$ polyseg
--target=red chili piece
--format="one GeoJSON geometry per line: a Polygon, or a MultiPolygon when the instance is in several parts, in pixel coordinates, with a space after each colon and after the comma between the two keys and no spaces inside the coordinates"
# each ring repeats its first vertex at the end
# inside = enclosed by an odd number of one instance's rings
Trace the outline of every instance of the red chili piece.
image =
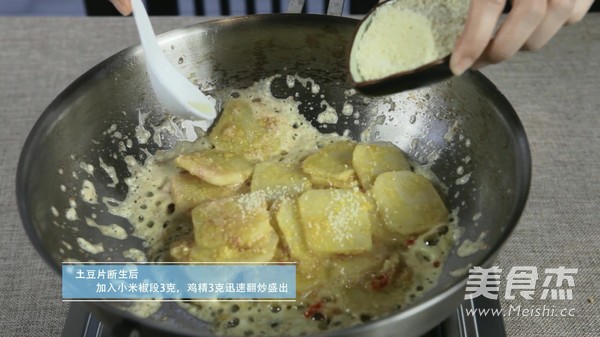
{"type": "Polygon", "coordinates": [[[390,280],[388,275],[386,274],[381,274],[372,279],[371,284],[371,288],[375,290],[379,290],[382,289],[387,286],[390,280]]]}
{"type": "Polygon", "coordinates": [[[310,318],[321,309],[322,303],[323,302],[319,302],[314,304],[313,304],[310,306],[308,308],[304,313],[304,315],[306,318],[310,318]]]}
{"type": "Polygon", "coordinates": [[[412,236],[410,237],[409,238],[405,240],[405,246],[409,247],[410,246],[414,244],[415,242],[415,237],[412,236]]]}

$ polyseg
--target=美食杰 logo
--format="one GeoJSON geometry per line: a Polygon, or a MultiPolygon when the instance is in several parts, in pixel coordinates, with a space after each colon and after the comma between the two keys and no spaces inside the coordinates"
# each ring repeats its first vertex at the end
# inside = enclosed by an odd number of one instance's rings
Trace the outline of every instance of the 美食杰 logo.
{"type": "Polygon", "coordinates": [[[570,317],[575,316],[575,309],[553,304],[568,303],[574,298],[573,291],[575,284],[574,276],[578,274],[578,268],[567,268],[563,266],[552,268],[539,269],[534,266],[514,266],[508,272],[503,274],[503,270],[496,266],[488,268],[474,267],[469,270],[465,296],[465,300],[471,300],[481,296],[495,301],[501,297],[508,301],[519,298],[536,304],[532,306],[514,305],[509,302],[509,307],[504,309],[472,308],[467,310],[467,315],[494,316],[529,316],[570,317]]]}

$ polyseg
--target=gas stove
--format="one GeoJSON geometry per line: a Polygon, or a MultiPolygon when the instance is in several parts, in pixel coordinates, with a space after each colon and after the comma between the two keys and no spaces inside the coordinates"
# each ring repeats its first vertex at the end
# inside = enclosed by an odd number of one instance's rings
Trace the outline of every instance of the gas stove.
{"type": "MultiPolygon", "coordinates": [[[[477,337],[481,336],[492,337],[506,337],[504,322],[502,316],[491,316],[467,315],[467,312],[477,308],[494,309],[499,309],[501,304],[496,300],[491,300],[481,296],[474,299],[464,301],[456,310],[452,315],[439,325],[421,337],[477,337]]],[[[81,304],[72,303],[63,330],[62,337],[111,337],[103,327],[102,323],[90,313],[85,310],[81,304]]]]}

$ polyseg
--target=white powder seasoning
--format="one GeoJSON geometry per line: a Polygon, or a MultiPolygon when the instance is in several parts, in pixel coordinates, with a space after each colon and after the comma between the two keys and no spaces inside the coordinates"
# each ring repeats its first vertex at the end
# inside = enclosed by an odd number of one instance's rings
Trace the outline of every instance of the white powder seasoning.
{"type": "Polygon", "coordinates": [[[434,33],[429,19],[419,13],[407,9],[399,11],[391,6],[383,6],[371,17],[371,24],[366,27],[357,46],[353,55],[354,72],[360,80],[371,80],[383,78],[397,72],[414,69],[439,57],[435,47],[434,33]],[[388,40],[393,35],[394,41],[388,40]]]}
{"type": "Polygon", "coordinates": [[[396,73],[413,70],[450,54],[458,37],[462,31],[470,1],[466,0],[404,0],[402,1],[389,1],[377,7],[376,11],[369,15],[360,26],[352,46],[350,58],[350,69],[353,79],[358,82],[381,79],[396,73]]]}

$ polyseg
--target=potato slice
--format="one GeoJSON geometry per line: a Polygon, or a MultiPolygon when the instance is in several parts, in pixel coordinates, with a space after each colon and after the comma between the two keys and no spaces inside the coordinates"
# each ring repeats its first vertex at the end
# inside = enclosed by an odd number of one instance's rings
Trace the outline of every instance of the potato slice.
{"type": "Polygon", "coordinates": [[[170,257],[173,261],[182,262],[190,262],[191,260],[190,255],[194,245],[193,237],[189,237],[184,239],[173,242],[170,247],[169,254],[170,252],[170,257]]]}
{"type": "Polygon", "coordinates": [[[256,164],[252,177],[251,192],[264,191],[270,199],[274,200],[297,195],[311,187],[311,183],[307,175],[300,169],[299,165],[277,162],[264,162],[256,164]]]}
{"type": "Polygon", "coordinates": [[[290,257],[297,262],[297,279],[296,288],[299,296],[310,291],[319,284],[325,284],[327,279],[327,275],[323,256],[314,253],[309,250],[305,239],[303,229],[299,219],[299,216],[295,200],[285,199],[280,205],[276,215],[277,224],[282,234],[282,237],[288,249],[290,257]]]}
{"type": "Polygon", "coordinates": [[[203,151],[188,154],[178,156],[175,160],[177,166],[187,171],[191,174],[198,177],[211,184],[218,186],[223,186],[243,183],[251,176],[253,168],[252,164],[239,155],[229,152],[224,152],[216,150],[207,150],[203,151]]]}
{"type": "Polygon", "coordinates": [[[330,284],[328,276],[328,270],[330,267],[325,258],[316,256],[305,260],[297,261],[296,270],[296,289],[298,297],[304,297],[317,289],[322,289],[330,284]]]}
{"type": "Polygon", "coordinates": [[[251,193],[242,196],[205,202],[192,210],[192,219],[194,230],[195,244],[201,248],[216,249],[223,249],[227,247],[233,249],[252,249],[257,242],[275,233],[271,226],[267,204],[263,196],[256,193],[251,193]]]}
{"type": "Polygon", "coordinates": [[[283,129],[281,125],[284,121],[274,116],[267,116],[258,114],[255,110],[263,107],[258,102],[251,105],[246,101],[238,99],[233,99],[225,102],[221,115],[209,135],[209,139],[219,150],[231,152],[239,154],[250,160],[257,161],[262,161],[277,155],[281,152],[281,140],[283,129]]]}
{"type": "Polygon", "coordinates": [[[178,211],[186,211],[205,201],[210,200],[219,199],[232,196],[242,192],[245,186],[243,184],[223,186],[216,186],[208,183],[195,176],[185,172],[174,176],[171,179],[170,187],[175,206],[178,211]]]}
{"type": "Polygon", "coordinates": [[[374,245],[378,243],[384,243],[403,242],[404,236],[397,233],[389,230],[384,223],[382,217],[378,211],[376,202],[373,194],[373,190],[367,190],[364,194],[371,207],[369,212],[371,224],[371,229],[372,237],[374,245]]]}
{"type": "Polygon", "coordinates": [[[311,180],[314,185],[323,187],[350,188],[358,185],[356,174],[352,164],[352,154],[354,150],[355,143],[348,141],[342,141],[327,145],[318,151],[310,155],[303,161],[302,166],[303,171],[310,175],[311,180]]]}
{"type": "Polygon", "coordinates": [[[355,255],[337,255],[331,258],[331,267],[330,271],[332,280],[337,284],[349,286],[357,285],[362,286],[365,281],[374,273],[381,269],[384,261],[385,261],[385,254],[372,252],[366,252],[366,253],[355,255]]]}
{"type": "Polygon", "coordinates": [[[207,248],[195,246],[189,251],[189,257],[191,261],[206,262],[268,262],[272,260],[275,255],[279,239],[276,233],[272,232],[268,236],[264,237],[258,241],[250,248],[236,248],[229,246],[225,246],[218,249],[207,248]]]}
{"type": "Polygon", "coordinates": [[[277,224],[282,234],[287,247],[289,248],[290,257],[296,260],[305,260],[310,259],[311,255],[307,247],[302,226],[300,222],[296,204],[295,201],[289,200],[284,200],[280,205],[276,215],[277,224]]]}
{"type": "Polygon", "coordinates": [[[303,193],[298,200],[300,219],[308,248],[315,252],[322,253],[356,253],[370,250],[372,245],[371,239],[370,206],[363,194],[357,191],[336,189],[329,189],[325,190],[310,190],[303,193]]]}
{"type": "Polygon", "coordinates": [[[357,144],[354,150],[352,158],[352,163],[362,187],[366,190],[371,188],[377,176],[382,173],[393,171],[409,170],[410,166],[402,151],[391,143],[378,143],[376,144],[357,144]]]}
{"type": "Polygon", "coordinates": [[[425,232],[440,222],[446,220],[448,212],[438,193],[430,182],[425,178],[409,171],[385,172],[376,178],[373,188],[373,194],[380,214],[386,227],[391,231],[405,235],[418,234],[425,232]]]}

